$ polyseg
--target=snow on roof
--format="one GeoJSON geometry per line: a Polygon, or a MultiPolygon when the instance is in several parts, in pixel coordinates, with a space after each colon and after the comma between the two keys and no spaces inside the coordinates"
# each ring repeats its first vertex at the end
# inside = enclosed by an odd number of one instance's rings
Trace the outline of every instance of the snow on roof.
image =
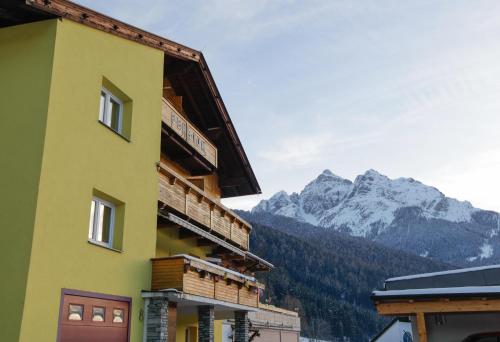
{"type": "Polygon", "coordinates": [[[178,254],[173,256],[172,257],[172,258],[177,257],[181,257],[198,262],[199,262],[208,266],[234,275],[248,280],[253,282],[256,281],[256,278],[231,270],[205,260],[197,258],[187,254],[178,254]]]}
{"type": "Polygon", "coordinates": [[[397,277],[387,279],[386,282],[415,279],[421,278],[425,278],[430,277],[443,275],[456,274],[472,272],[487,270],[492,269],[500,269],[500,265],[491,265],[489,266],[474,267],[468,268],[458,269],[446,271],[427,273],[412,275],[397,277]]]}
{"type": "Polygon", "coordinates": [[[500,295],[500,286],[473,286],[469,287],[459,287],[437,288],[414,289],[400,290],[372,291],[372,297],[392,297],[396,298],[407,297],[424,297],[429,296],[433,297],[440,296],[455,296],[482,295],[492,295],[490,294],[500,295]]]}

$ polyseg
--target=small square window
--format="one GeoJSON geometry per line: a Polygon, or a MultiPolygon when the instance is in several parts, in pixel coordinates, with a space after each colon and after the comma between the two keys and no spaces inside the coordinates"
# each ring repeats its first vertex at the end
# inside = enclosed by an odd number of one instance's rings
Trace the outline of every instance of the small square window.
{"type": "Polygon", "coordinates": [[[122,128],[123,114],[123,102],[109,91],[102,87],[100,98],[100,104],[99,119],[102,123],[106,125],[118,133],[122,135],[123,126],[122,128]]]}
{"type": "Polygon", "coordinates": [[[102,244],[108,247],[112,247],[113,241],[113,234],[115,218],[115,206],[111,203],[98,198],[94,197],[91,203],[89,231],[88,236],[89,240],[102,244]]]}
{"type": "Polygon", "coordinates": [[[95,322],[104,322],[105,320],[105,308],[103,307],[93,307],[92,312],[92,321],[95,322]]]}
{"type": "Polygon", "coordinates": [[[123,323],[124,321],[124,310],[122,309],[114,309],[113,312],[113,323],[123,323]]]}
{"type": "Polygon", "coordinates": [[[83,320],[83,305],[71,304],[69,304],[68,319],[68,320],[73,321],[79,321],[83,320]]]}

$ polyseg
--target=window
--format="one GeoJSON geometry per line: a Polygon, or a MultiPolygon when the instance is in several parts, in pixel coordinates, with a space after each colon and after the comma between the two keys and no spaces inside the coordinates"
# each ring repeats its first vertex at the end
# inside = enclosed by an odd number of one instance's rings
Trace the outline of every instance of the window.
{"type": "Polygon", "coordinates": [[[104,322],[105,320],[105,308],[103,307],[93,307],[92,312],[92,321],[95,322],[104,322]]]}
{"type": "Polygon", "coordinates": [[[69,304],[68,320],[75,321],[81,321],[83,318],[83,305],[69,304]]]}
{"type": "Polygon", "coordinates": [[[109,91],[105,88],[102,88],[100,98],[100,103],[99,120],[104,124],[120,134],[122,134],[123,108],[123,102],[115,96],[109,91]]]}
{"type": "Polygon", "coordinates": [[[114,309],[113,312],[113,323],[123,323],[124,321],[124,310],[122,309],[114,309]]]}
{"type": "Polygon", "coordinates": [[[113,240],[113,234],[115,219],[115,205],[99,198],[94,197],[91,203],[90,218],[88,237],[91,241],[99,243],[112,248],[113,240]]]}

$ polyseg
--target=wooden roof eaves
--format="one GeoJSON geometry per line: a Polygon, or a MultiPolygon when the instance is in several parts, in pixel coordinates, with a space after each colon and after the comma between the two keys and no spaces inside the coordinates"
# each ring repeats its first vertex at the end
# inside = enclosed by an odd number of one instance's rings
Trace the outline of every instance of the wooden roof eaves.
{"type": "Polygon", "coordinates": [[[198,51],[136,27],[105,15],[88,8],[66,0],[25,0],[27,5],[47,13],[55,15],[61,18],[65,18],[96,29],[145,45],[161,50],[170,55],[186,60],[199,62],[201,53],[198,51]]]}
{"type": "Polygon", "coordinates": [[[200,59],[198,62],[215,101],[217,107],[221,115],[230,137],[233,144],[235,146],[247,174],[251,181],[253,189],[256,194],[260,194],[261,190],[255,175],[252,169],[248,158],[244,150],[238,135],[219,92],[213,77],[206,61],[202,53],[200,51],[200,59]]]}
{"type": "Polygon", "coordinates": [[[164,51],[167,54],[184,60],[196,62],[200,68],[228,132],[230,138],[238,153],[240,159],[249,179],[255,194],[260,194],[261,190],[255,175],[250,165],[249,160],[244,150],[235,128],[230,118],[204,56],[201,52],[159,36],[105,15],[88,8],[66,0],[25,0],[27,5],[42,11],[83,24],[84,25],[145,45],[164,51]]]}

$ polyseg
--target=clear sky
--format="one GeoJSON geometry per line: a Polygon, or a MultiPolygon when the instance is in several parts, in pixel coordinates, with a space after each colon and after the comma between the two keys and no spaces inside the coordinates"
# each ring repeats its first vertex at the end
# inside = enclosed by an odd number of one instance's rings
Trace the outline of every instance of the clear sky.
{"type": "Polygon", "coordinates": [[[311,0],[305,1],[283,0],[140,0],[79,0],[81,4],[202,51],[207,60],[263,190],[263,196],[251,196],[225,201],[231,207],[247,209],[279,190],[299,191],[325,168],[349,180],[371,168],[392,178],[411,177],[438,188],[448,196],[471,201],[475,207],[500,211],[500,0],[420,0],[416,1],[386,0],[311,0]]]}

